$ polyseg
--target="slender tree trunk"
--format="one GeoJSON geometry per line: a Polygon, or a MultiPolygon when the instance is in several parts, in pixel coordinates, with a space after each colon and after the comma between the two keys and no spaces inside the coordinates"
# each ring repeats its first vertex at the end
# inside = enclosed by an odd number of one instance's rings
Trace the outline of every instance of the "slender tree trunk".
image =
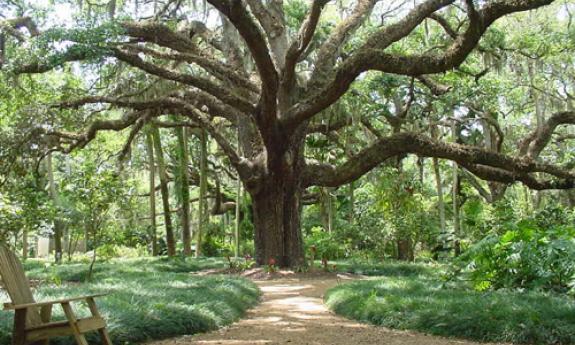
{"type": "Polygon", "coordinates": [[[413,250],[412,246],[413,246],[411,238],[407,237],[403,238],[399,238],[397,241],[397,259],[401,261],[412,261],[414,260],[413,255],[413,250]]]}
{"type": "Polygon", "coordinates": [[[150,217],[151,221],[150,226],[152,253],[153,256],[158,256],[157,230],[156,221],[156,213],[155,176],[155,168],[154,147],[152,134],[148,131],[146,134],[146,145],[148,158],[149,170],[149,185],[150,195],[149,199],[150,207],[150,217]]]}
{"type": "Polygon", "coordinates": [[[461,252],[460,243],[461,224],[460,217],[460,207],[458,198],[459,198],[460,183],[458,173],[458,167],[457,163],[453,162],[453,185],[452,189],[453,209],[453,224],[454,246],[454,252],[455,256],[459,256],[461,252]]]}
{"type": "Polygon", "coordinates": [[[48,178],[50,194],[52,199],[53,203],[57,210],[56,214],[56,218],[54,221],[54,232],[55,254],[55,262],[60,263],[62,258],[63,252],[62,245],[63,223],[57,218],[59,217],[60,201],[55,182],[53,172],[53,168],[52,155],[53,154],[49,153],[46,158],[46,166],[48,178]]]}
{"type": "Polygon", "coordinates": [[[349,195],[349,199],[350,205],[348,219],[350,224],[354,224],[354,212],[355,196],[355,192],[354,194],[355,188],[355,184],[356,183],[352,182],[349,185],[349,189],[348,191],[349,195]]]}
{"type": "Polygon", "coordinates": [[[535,192],[534,204],[535,210],[540,210],[544,204],[543,202],[544,196],[544,194],[540,191],[535,191],[534,194],[535,192]]]}
{"type": "Polygon", "coordinates": [[[573,209],[574,207],[575,209],[575,191],[573,190],[567,190],[565,192],[567,199],[569,208],[573,209]]]}
{"type": "MultiPolygon", "coordinates": [[[[453,171],[452,192],[453,214],[453,224],[454,246],[454,252],[455,256],[459,256],[461,252],[460,241],[460,235],[461,231],[460,226],[460,213],[459,196],[460,188],[459,169],[458,164],[454,161],[452,163],[453,171]]],[[[453,141],[456,143],[459,137],[459,133],[456,122],[454,120],[452,124],[452,129],[453,141]]]]}
{"type": "MultiPolygon", "coordinates": [[[[545,94],[540,92],[537,88],[533,87],[530,89],[531,97],[535,105],[535,111],[537,127],[539,130],[544,125],[546,121],[545,117],[546,107],[545,98],[545,94]]],[[[530,61],[528,65],[529,78],[532,85],[535,85],[536,83],[534,75],[535,74],[535,70],[541,67],[539,63],[537,62],[530,61]]],[[[535,209],[538,210],[542,208],[543,202],[543,193],[540,191],[535,191],[535,209]]]]}
{"type": "Polygon", "coordinates": [[[164,219],[166,231],[166,237],[168,256],[176,256],[175,239],[171,220],[171,216],[169,200],[168,178],[166,172],[166,167],[164,159],[159,130],[156,126],[151,127],[157,162],[158,164],[158,169],[160,180],[160,184],[162,200],[164,215],[164,219]]]}
{"type": "MultiPolygon", "coordinates": [[[[397,260],[404,261],[414,261],[414,252],[412,235],[409,230],[403,227],[396,230],[395,234],[396,246],[396,250],[395,256],[397,260]]],[[[396,156],[394,164],[398,172],[398,181],[402,180],[404,175],[403,168],[403,160],[405,156],[397,157],[396,156]]],[[[392,209],[396,211],[396,212],[400,212],[400,208],[403,207],[398,199],[392,201],[392,209]]],[[[395,187],[395,192],[400,194],[401,183],[397,183],[395,187]]],[[[399,127],[394,128],[394,132],[397,133],[401,130],[399,127]]]]}
{"type": "Polygon", "coordinates": [[[322,187],[324,188],[320,188],[320,213],[323,227],[326,232],[331,233],[332,229],[332,202],[331,197],[330,188],[322,187]]]}
{"type": "Polygon", "coordinates": [[[92,258],[89,268],[86,280],[89,281],[92,281],[93,269],[97,259],[97,249],[98,245],[97,241],[98,241],[96,228],[94,228],[92,232],[93,242],[94,240],[94,246],[92,258]]]}
{"type": "Polygon", "coordinates": [[[182,230],[183,250],[184,256],[191,256],[192,252],[191,247],[190,213],[190,197],[189,186],[188,167],[189,157],[187,136],[187,132],[181,127],[175,129],[179,147],[179,174],[181,191],[180,192],[180,196],[182,208],[181,216],[182,230]]]}
{"type": "Polygon", "coordinates": [[[235,221],[234,226],[234,254],[236,258],[239,258],[240,246],[240,236],[239,232],[240,224],[240,219],[241,199],[242,189],[241,180],[238,178],[237,182],[236,195],[235,221]]]}
{"type": "Polygon", "coordinates": [[[207,201],[206,197],[207,187],[207,137],[206,133],[202,129],[200,136],[200,180],[199,201],[198,224],[196,248],[196,258],[202,255],[201,249],[202,241],[202,237],[205,231],[204,231],[207,225],[207,201]]]}
{"type": "Polygon", "coordinates": [[[28,230],[26,226],[23,227],[22,238],[22,260],[25,261],[27,260],[28,256],[28,230]]]}
{"type": "Polygon", "coordinates": [[[331,193],[331,188],[327,188],[326,191],[327,208],[328,214],[328,233],[331,233],[333,229],[333,205],[331,193]]]}
{"type": "Polygon", "coordinates": [[[448,249],[446,228],[445,211],[445,205],[443,197],[443,187],[439,165],[438,158],[433,158],[432,160],[435,179],[436,181],[436,186],[438,197],[438,206],[440,225],[440,235],[442,243],[443,249],[444,250],[448,249]]]}

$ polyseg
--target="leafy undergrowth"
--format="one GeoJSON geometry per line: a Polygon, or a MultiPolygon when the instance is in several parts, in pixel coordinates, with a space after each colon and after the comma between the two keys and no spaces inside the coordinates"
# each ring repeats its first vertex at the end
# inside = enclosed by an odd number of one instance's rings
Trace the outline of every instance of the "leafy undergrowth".
{"type": "Polygon", "coordinates": [[[570,298],[548,293],[507,291],[478,292],[461,287],[445,287],[434,273],[432,267],[426,270],[425,265],[414,265],[413,269],[406,268],[405,264],[390,264],[386,275],[380,279],[359,281],[338,286],[328,291],[325,297],[326,304],[336,313],[358,320],[392,328],[415,330],[426,333],[450,337],[458,337],[481,341],[545,344],[575,344],[575,301],[570,298]]]}
{"type": "MultiPolygon", "coordinates": [[[[178,259],[153,258],[149,259],[120,260],[96,265],[92,281],[88,283],[83,282],[87,274],[87,264],[69,264],[48,267],[39,262],[30,262],[25,265],[31,279],[41,279],[52,283],[44,283],[34,292],[38,301],[105,292],[110,295],[97,299],[100,311],[107,320],[110,333],[114,344],[131,344],[153,339],[160,339],[185,334],[190,334],[207,331],[228,324],[237,319],[250,307],[256,304],[260,292],[252,282],[238,277],[220,276],[197,276],[188,273],[202,269],[223,267],[223,261],[219,259],[178,259]],[[62,282],[61,287],[54,284],[62,282]]],[[[0,312],[0,344],[10,344],[13,313],[0,312]]],[[[54,340],[50,343],[54,345],[74,344],[73,339],[69,337],[54,340]]],[[[82,316],[89,316],[88,306],[77,304],[76,312],[82,316]]],[[[54,309],[54,319],[63,319],[62,310],[57,305],[54,309]]],[[[91,344],[99,344],[99,338],[94,334],[87,340],[91,344]]],[[[0,300],[8,300],[7,295],[1,295],[0,300]]]]}

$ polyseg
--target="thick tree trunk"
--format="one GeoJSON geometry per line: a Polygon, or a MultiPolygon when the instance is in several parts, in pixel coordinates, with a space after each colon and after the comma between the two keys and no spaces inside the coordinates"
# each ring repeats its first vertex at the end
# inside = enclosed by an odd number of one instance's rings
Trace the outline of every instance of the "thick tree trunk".
{"type": "Polygon", "coordinates": [[[252,197],[253,217],[255,229],[255,249],[257,265],[267,265],[272,259],[279,267],[296,267],[305,265],[305,256],[300,225],[300,217],[302,209],[301,198],[302,193],[301,180],[301,175],[303,164],[303,133],[299,140],[292,144],[287,151],[281,154],[268,153],[268,159],[267,163],[268,171],[265,177],[253,184],[245,185],[252,197]]]}
{"type": "Polygon", "coordinates": [[[258,265],[266,265],[272,260],[281,267],[292,267],[304,265],[305,261],[300,223],[300,216],[301,206],[300,202],[301,192],[298,185],[280,178],[268,179],[257,194],[252,195],[254,216],[256,261],[258,265]]]}
{"type": "Polygon", "coordinates": [[[166,232],[166,239],[168,254],[168,256],[175,256],[176,254],[174,234],[171,219],[171,215],[169,201],[169,197],[168,180],[161,142],[159,130],[157,127],[152,127],[152,135],[156,153],[156,157],[158,164],[158,169],[160,180],[160,186],[164,216],[166,232]]]}
{"type": "Polygon", "coordinates": [[[151,221],[150,226],[152,253],[153,256],[157,256],[158,254],[157,231],[156,226],[156,211],[155,188],[155,162],[153,148],[153,139],[151,133],[147,132],[146,135],[146,144],[148,157],[149,171],[149,183],[150,195],[149,199],[150,205],[150,217],[151,221]]]}

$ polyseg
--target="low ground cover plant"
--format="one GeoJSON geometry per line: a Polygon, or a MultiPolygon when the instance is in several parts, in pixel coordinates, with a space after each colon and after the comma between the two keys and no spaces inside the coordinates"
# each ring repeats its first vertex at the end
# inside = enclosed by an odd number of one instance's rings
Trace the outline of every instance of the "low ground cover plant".
{"type": "MultiPolygon", "coordinates": [[[[510,290],[511,289],[477,291],[462,283],[446,283],[442,278],[443,268],[424,265],[394,264],[380,264],[380,268],[350,263],[347,270],[371,273],[380,272],[382,276],[352,283],[339,285],[329,290],[324,299],[330,309],[346,317],[390,328],[414,330],[425,333],[449,337],[456,337],[482,341],[536,344],[575,344],[575,301],[568,296],[550,292],[510,290]]],[[[344,267],[345,263],[339,262],[338,267],[344,267]]]]}
{"type": "MultiPolygon", "coordinates": [[[[105,292],[110,294],[98,300],[100,311],[107,320],[110,333],[115,344],[133,344],[149,340],[208,331],[230,323],[236,320],[250,307],[257,303],[259,291],[253,283],[245,279],[231,276],[198,276],[190,273],[208,267],[223,267],[223,259],[184,259],[144,258],[145,259],[115,260],[97,265],[90,282],[85,281],[88,265],[80,263],[67,264],[55,266],[32,260],[25,265],[30,279],[43,281],[34,294],[38,301],[105,292]]],[[[0,344],[10,344],[10,340],[13,314],[9,312],[0,312],[0,344]]],[[[55,339],[51,344],[58,345],[74,345],[73,337],[55,339]]],[[[87,306],[80,306],[77,311],[80,316],[87,316],[89,312],[87,306]]],[[[55,319],[64,317],[59,307],[54,308],[55,319]]],[[[99,338],[95,334],[87,340],[91,344],[98,344],[99,338]]],[[[3,293],[0,300],[7,301],[8,297],[3,293]]]]}

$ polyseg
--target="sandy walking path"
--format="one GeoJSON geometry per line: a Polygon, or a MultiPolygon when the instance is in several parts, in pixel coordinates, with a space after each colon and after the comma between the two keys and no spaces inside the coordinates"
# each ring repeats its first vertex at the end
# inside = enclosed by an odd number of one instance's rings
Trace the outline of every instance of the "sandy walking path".
{"type": "Polygon", "coordinates": [[[384,344],[389,345],[443,345],[448,344],[478,345],[481,343],[448,339],[411,332],[397,331],[356,322],[336,315],[328,310],[323,303],[323,296],[326,290],[351,278],[347,276],[325,277],[283,278],[256,282],[263,292],[262,303],[248,312],[245,318],[225,328],[208,333],[181,337],[149,343],[149,345],[185,345],[198,344],[209,345],[213,344],[230,345],[283,344],[322,345],[384,344]]]}

